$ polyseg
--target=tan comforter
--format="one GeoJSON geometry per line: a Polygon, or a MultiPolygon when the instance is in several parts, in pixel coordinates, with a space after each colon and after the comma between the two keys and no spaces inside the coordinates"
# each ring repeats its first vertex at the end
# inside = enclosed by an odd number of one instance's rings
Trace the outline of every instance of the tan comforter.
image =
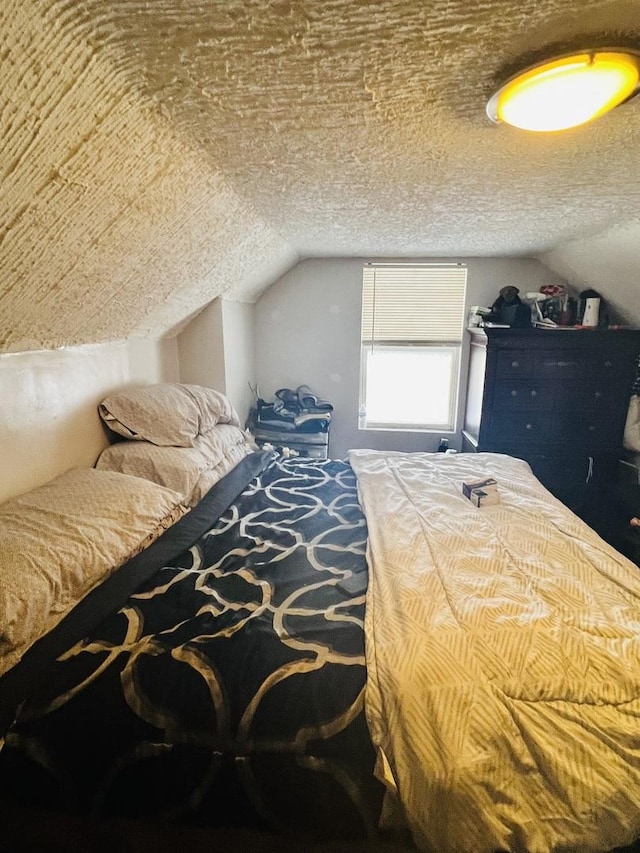
{"type": "Polygon", "coordinates": [[[410,454],[354,451],[350,454],[369,528],[370,583],[366,611],[367,717],[387,783],[396,791],[419,848],[440,853],[486,851],[603,851],[640,837],[640,570],[610,547],[536,482],[525,462],[494,454],[410,454]],[[461,495],[461,481],[496,477],[501,504],[477,508],[461,495]]]}

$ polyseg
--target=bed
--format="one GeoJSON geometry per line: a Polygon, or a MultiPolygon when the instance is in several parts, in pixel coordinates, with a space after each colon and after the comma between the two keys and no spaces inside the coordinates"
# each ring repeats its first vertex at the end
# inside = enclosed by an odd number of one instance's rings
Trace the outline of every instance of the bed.
{"type": "MultiPolygon", "coordinates": [[[[221,426],[241,428],[225,401],[183,386],[162,391],[186,396],[177,424],[192,416],[192,428],[178,439],[172,430],[149,443],[148,431],[119,411],[129,433],[120,432],[126,448],[108,456],[91,474],[117,483],[129,494],[152,485],[155,505],[139,531],[127,530],[126,554],[102,556],[109,569],[94,572],[79,592],[47,619],[23,619],[34,627],[27,640],[3,636],[5,656],[0,684],[0,799],[78,814],[265,829],[288,837],[358,839],[386,838],[391,827],[406,826],[417,849],[428,851],[610,851],[640,838],[640,573],[538,484],[525,462],[496,454],[412,454],[352,451],[347,460],[293,460],[254,450],[249,438],[224,445],[237,448],[229,461],[210,459],[207,471],[222,463],[216,482],[205,490],[197,477],[163,465],[174,450],[202,450],[199,437],[221,426]],[[497,480],[500,503],[477,508],[462,493],[462,483],[488,477],[497,480]],[[132,463],[136,442],[144,458],[145,476],[121,469],[132,463]]],[[[50,492],[0,510],[0,529],[51,503],[50,492]]]]}

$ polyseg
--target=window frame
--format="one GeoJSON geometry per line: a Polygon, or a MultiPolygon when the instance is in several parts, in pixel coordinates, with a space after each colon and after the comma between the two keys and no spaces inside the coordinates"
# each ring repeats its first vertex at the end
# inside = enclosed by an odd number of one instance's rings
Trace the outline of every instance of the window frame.
{"type": "Polygon", "coordinates": [[[454,263],[366,264],[363,268],[361,303],[361,338],[359,376],[358,430],[392,431],[397,432],[452,433],[456,431],[459,403],[463,338],[468,272],[466,264],[455,262],[454,263]],[[364,301],[366,284],[365,277],[367,269],[378,269],[382,267],[394,269],[415,268],[429,268],[440,273],[449,268],[464,269],[464,280],[459,295],[459,337],[456,330],[455,340],[414,339],[381,341],[376,339],[374,330],[376,305],[375,290],[375,278],[372,307],[368,308],[372,314],[370,335],[365,338],[364,301]],[[375,348],[392,351],[407,348],[439,350],[450,354],[452,358],[449,388],[449,410],[447,423],[414,423],[399,421],[368,421],[366,411],[366,398],[368,355],[375,348]]]}

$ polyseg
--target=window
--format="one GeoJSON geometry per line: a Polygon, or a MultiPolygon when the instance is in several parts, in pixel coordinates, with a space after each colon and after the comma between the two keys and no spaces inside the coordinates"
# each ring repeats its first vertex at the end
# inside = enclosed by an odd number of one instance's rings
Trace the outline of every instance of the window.
{"type": "Polygon", "coordinates": [[[450,431],[455,429],[455,422],[466,287],[467,269],[464,264],[367,264],[363,272],[359,428],[450,431]]]}

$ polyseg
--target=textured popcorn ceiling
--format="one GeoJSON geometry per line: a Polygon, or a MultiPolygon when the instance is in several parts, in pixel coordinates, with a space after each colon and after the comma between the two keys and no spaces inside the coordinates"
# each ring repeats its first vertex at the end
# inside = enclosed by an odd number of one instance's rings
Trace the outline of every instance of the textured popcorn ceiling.
{"type": "Polygon", "coordinates": [[[640,236],[640,96],[590,126],[557,135],[528,134],[489,123],[483,108],[494,87],[517,66],[557,47],[640,43],[639,0],[585,2],[581,0],[431,0],[198,0],[0,0],[2,75],[1,107],[0,350],[8,351],[173,332],[215,296],[251,300],[302,256],[539,256],[557,259],[562,247],[620,227],[640,236]]]}

